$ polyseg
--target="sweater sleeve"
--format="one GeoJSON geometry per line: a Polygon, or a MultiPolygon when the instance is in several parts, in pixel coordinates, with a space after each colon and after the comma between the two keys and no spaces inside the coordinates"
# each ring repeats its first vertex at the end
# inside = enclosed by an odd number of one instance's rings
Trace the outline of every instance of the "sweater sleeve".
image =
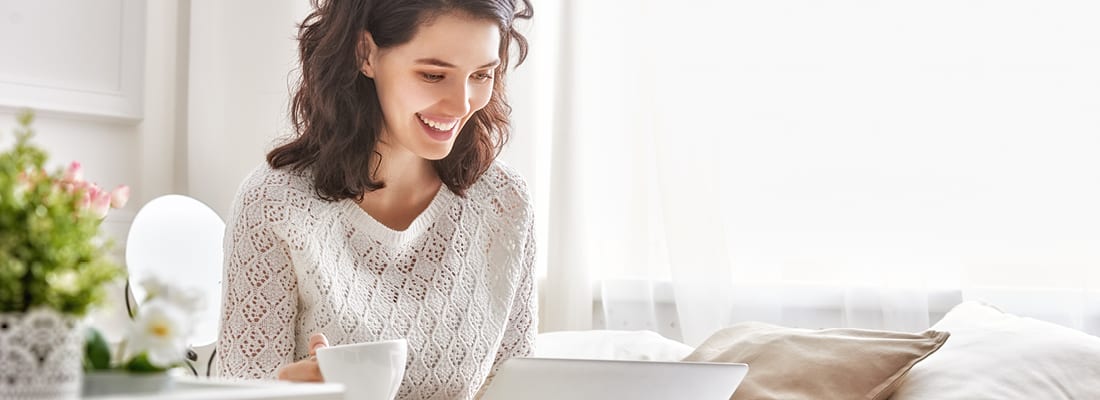
{"type": "Polygon", "coordinates": [[[522,249],[522,265],[516,292],[506,329],[499,349],[494,362],[493,373],[498,369],[501,363],[509,358],[528,356],[532,354],[537,330],[537,297],[535,287],[535,273],[534,269],[535,249],[533,223],[528,221],[526,234],[522,249]]]}
{"type": "Polygon", "coordinates": [[[295,325],[298,303],[297,282],[287,242],[277,234],[275,228],[280,221],[272,216],[272,208],[277,208],[265,200],[261,188],[242,189],[237,199],[233,215],[227,228],[223,282],[222,310],[217,348],[219,376],[249,379],[274,379],[280,366],[293,361],[295,346],[295,325]]]}
{"type": "Polygon", "coordinates": [[[535,283],[535,272],[534,268],[535,252],[535,241],[533,223],[528,221],[525,241],[522,248],[522,270],[519,276],[518,286],[502,341],[495,358],[492,369],[474,398],[481,400],[503,362],[510,358],[529,356],[533,353],[537,331],[537,304],[538,298],[535,283]]]}

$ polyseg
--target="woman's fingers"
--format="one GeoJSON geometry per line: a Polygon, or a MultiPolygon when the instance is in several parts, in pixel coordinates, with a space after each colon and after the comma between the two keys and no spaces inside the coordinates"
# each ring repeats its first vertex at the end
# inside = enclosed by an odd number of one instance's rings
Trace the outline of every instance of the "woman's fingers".
{"type": "Polygon", "coordinates": [[[315,333],[310,337],[309,344],[309,358],[283,366],[278,372],[278,379],[282,380],[302,382],[323,382],[323,378],[316,360],[316,350],[329,345],[327,338],[321,333],[315,333]]]}
{"type": "Polygon", "coordinates": [[[301,382],[323,382],[323,378],[316,360],[310,358],[283,366],[278,372],[278,379],[281,380],[301,382]]]}
{"type": "Polygon", "coordinates": [[[329,345],[327,339],[324,334],[320,333],[315,333],[310,337],[309,346],[309,354],[312,356],[316,356],[316,350],[322,347],[326,347],[329,345]]]}

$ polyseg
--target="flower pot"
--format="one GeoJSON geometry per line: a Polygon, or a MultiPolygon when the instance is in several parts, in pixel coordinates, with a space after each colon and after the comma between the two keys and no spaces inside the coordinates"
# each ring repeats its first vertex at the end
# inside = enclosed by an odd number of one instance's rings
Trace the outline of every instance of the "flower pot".
{"type": "Polygon", "coordinates": [[[171,389],[173,381],[170,375],[166,372],[138,373],[123,371],[94,371],[84,373],[83,396],[127,395],[134,394],[146,394],[163,392],[171,389]]]}
{"type": "Polygon", "coordinates": [[[79,318],[62,314],[50,309],[41,308],[24,313],[0,313],[0,399],[76,399],[80,394],[82,380],[83,330],[79,318]]]}

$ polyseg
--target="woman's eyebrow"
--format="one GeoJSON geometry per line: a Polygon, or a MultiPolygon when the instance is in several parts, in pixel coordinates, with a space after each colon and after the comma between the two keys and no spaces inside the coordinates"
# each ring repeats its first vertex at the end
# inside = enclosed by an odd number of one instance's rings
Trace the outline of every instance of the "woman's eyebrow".
{"type": "MultiPolygon", "coordinates": [[[[457,66],[442,60],[435,58],[424,58],[414,61],[418,64],[423,64],[441,67],[446,68],[457,68],[457,66]]],[[[500,62],[499,58],[480,66],[476,69],[483,69],[498,66],[500,62]]]]}

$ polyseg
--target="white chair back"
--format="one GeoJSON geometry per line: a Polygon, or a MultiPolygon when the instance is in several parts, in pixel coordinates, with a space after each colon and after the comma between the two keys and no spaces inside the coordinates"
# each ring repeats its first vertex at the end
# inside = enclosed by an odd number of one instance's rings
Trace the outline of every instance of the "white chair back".
{"type": "MultiPolygon", "coordinates": [[[[180,195],[166,195],[154,199],[143,206],[135,216],[128,235],[125,255],[131,291],[139,302],[146,296],[139,284],[143,279],[154,276],[180,287],[197,289],[202,293],[204,307],[198,314],[196,324],[189,342],[193,347],[208,346],[216,341],[218,332],[218,322],[221,303],[221,285],[223,266],[223,250],[222,243],[225,227],[223,220],[210,207],[191,197],[180,195]]],[[[201,368],[206,366],[206,360],[200,360],[201,368]]]]}

